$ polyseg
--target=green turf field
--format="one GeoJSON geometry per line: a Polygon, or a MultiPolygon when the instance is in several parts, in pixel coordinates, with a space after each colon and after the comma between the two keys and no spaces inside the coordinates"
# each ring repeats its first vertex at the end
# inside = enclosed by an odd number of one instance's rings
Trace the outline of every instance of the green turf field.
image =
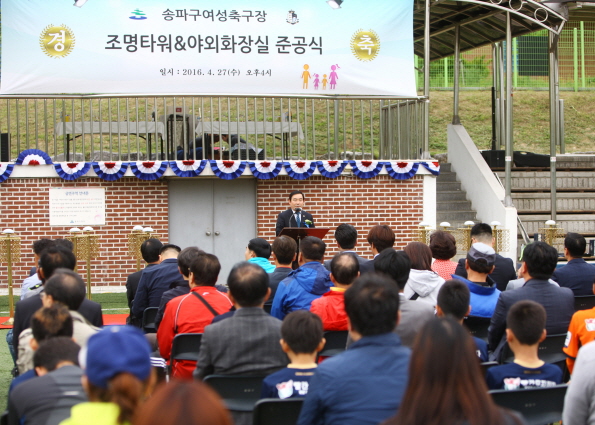
{"type": "MultiPolygon", "coordinates": [[[[3,411],[7,403],[7,399],[8,389],[12,378],[11,371],[14,365],[6,343],[6,339],[7,329],[0,329],[0,412],[3,411]]],[[[125,293],[106,293],[92,295],[92,300],[101,304],[104,314],[121,314],[129,312],[125,293]]],[[[9,310],[8,301],[8,296],[0,296],[0,316],[8,316],[9,310]]],[[[15,303],[19,300],[19,297],[14,297],[15,303]]]]}

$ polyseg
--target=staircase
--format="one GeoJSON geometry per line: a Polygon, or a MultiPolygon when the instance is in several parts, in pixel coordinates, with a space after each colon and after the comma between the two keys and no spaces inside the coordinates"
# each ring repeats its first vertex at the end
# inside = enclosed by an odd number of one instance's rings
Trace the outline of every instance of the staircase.
{"type": "Polygon", "coordinates": [[[455,228],[462,227],[463,223],[469,220],[477,222],[476,212],[471,208],[471,202],[467,200],[466,192],[462,190],[460,182],[457,179],[456,173],[452,171],[450,163],[442,163],[440,166],[440,174],[437,179],[437,186],[436,190],[437,202],[437,225],[444,221],[448,222],[455,228]]]}
{"type": "MultiPolygon", "coordinates": [[[[557,203],[557,212],[556,223],[567,232],[575,232],[580,233],[587,238],[595,238],[595,156],[565,156],[557,156],[557,187],[556,191],[557,203]]],[[[530,237],[545,226],[545,221],[551,219],[550,169],[526,169],[516,168],[512,170],[511,182],[512,196],[514,205],[517,209],[519,217],[530,237]]],[[[505,174],[502,170],[498,173],[504,184],[505,174]]]]}

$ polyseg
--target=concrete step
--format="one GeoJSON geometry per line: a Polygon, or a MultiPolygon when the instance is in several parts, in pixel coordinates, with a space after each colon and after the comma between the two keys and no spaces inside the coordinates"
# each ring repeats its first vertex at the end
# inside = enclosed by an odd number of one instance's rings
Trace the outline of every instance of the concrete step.
{"type": "Polygon", "coordinates": [[[557,161],[557,168],[591,168],[595,169],[595,155],[591,154],[578,155],[574,154],[569,154],[567,155],[559,155],[556,157],[557,161]]]}
{"type": "Polygon", "coordinates": [[[437,178],[437,182],[457,182],[457,177],[456,173],[452,172],[442,172],[442,170],[440,174],[437,178]]]}
{"type": "Polygon", "coordinates": [[[437,181],[437,192],[449,191],[461,191],[461,186],[460,182],[441,182],[437,181]]]}
{"type": "MultiPolygon", "coordinates": [[[[585,235],[595,235],[595,214],[586,214],[582,215],[572,214],[558,214],[556,221],[559,227],[561,227],[566,232],[576,232],[585,235]]],[[[545,222],[552,217],[548,214],[536,214],[532,215],[522,215],[520,218],[528,234],[532,234],[539,231],[539,229],[545,227],[545,222]]]]}
{"type": "MultiPolygon", "coordinates": [[[[512,174],[511,187],[512,191],[527,191],[531,190],[540,191],[550,191],[550,173],[545,171],[526,171],[522,172],[516,171],[512,174]]],[[[558,190],[592,191],[595,190],[595,172],[589,171],[559,171],[556,176],[556,186],[558,190]]],[[[505,180],[503,171],[498,173],[504,184],[505,180]]]]}
{"type": "Polygon", "coordinates": [[[453,191],[437,191],[437,202],[454,201],[463,201],[467,199],[466,196],[466,192],[461,190],[455,190],[453,191]]]}
{"type": "Polygon", "coordinates": [[[437,222],[447,221],[454,225],[454,223],[458,223],[461,225],[466,221],[471,220],[475,221],[477,220],[475,211],[470,210],[458,211],[454,211],[445,210],[441,211],[437,211],[437,222]]]}
{"type": "Polygon", "coordinates": [[[437,211],[472,211],[471,202],[467,200],[457,200],[459,201],[451,200],[446,201],[437,201],[437,211]]]}
{"type": "MultiPolygon", "coordinates": [[[[589,192],[581,193],[564,192],[560,193],[556,193],[557,201],[556,205],[558,212],[565,212],[586,213],[591,212],[595,213],[595,193],[589,192]]],[[[551,210],[551,197],[550,193],[542,193],[513,193],[512,196],[514,205],[520,214],[527,213],[549,213],[551,210]]]]}

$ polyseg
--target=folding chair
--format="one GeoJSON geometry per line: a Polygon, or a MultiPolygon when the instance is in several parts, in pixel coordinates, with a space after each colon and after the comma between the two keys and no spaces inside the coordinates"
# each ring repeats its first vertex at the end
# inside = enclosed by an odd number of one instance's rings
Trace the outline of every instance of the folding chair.
{"type": "Polygon", "coordinates": [[[203,333],[182,333],[176,335],[173,340],[171,353],[170,356],[170,375],[174,361],[186,360],[193,361],[197,361],[203,333]]]}
{"type": "Polygon", "coordinates": [[[498,366],[499,364],[498,362],[494,361],[490,361],[486,362],[482,362],[480,365],[482,370],[483,375],[485,376],[487,372],[487,370],[491,368],[491,367],[498,366]]]}
{"type": "Polygon", "coordinates": [[[473,336],[481,339],[487,342],[488,340],[488,328],[490,323],[490,319],[476,316],[468,316],[463,323],[465,326],[473,336]]]}
{"type": "Polygon", "coordinates": [[[498,405],[521,413],[528,425],[540,425],[549,424],[561,421],[567,385],[563,384],[557,386],[545,388],[533,388],[513,390],[493,390],[489,392],[494,402],[498,405]]]}
{"type": "Polygon", "coordinates": [[[575,311],[590,309],[594,307],[595,307],[595,295],[585,295],[583,296],[575,296],[575,311]]]}
{"type": "Polygon", "coordinates": [[[265,376],[248,376],[226,375],[209,375],[204,378],[204,382],[211,386],[222,398],[228,410],[239,412],[252,412],[256,403],[260,398],[262,386],[262,382],[265,376]]]}
{"type": "Polygon", "coordinates": [[[155,323],[155,319],[158,311],[158,307],[149,307],[144,310],[142,320],[142,328],[145,333],[155,333],[157,332],[155,323]]]}
{"type": "Polygon", "coordinates": [[[348,331],[324,331],[324,338],[327,340],[323,349],[318,355],[320,357],[331,357],[341,353],[346,349],[348,335],[348,331]]]}
{"type": "MultiPolygon", "coordinates": [[[[566,339],[566,334],[557,334],[553,335],[549,335],[539,344],[538,353],[539,358],[546,363],[556,364],[564,371],[567,357],[562,350],[566,339]]],[[[506,344],[503,349],[503,353],[504,363],[511,363],[515,360],[512,352],[508,346],[508,344],[506,344]]]]}
{"type": "Polygon", "coordinates": [[[296,425],[303,403],[303,398],[274,399],[270,398],[259,400],[254,407],[253,425],[296,425]]]}

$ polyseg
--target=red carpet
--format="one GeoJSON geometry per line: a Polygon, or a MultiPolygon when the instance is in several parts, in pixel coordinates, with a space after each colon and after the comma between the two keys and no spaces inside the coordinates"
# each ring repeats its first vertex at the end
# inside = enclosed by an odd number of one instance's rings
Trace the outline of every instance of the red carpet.
{"type": "MultiPolygon", "coordinates": [[[[103,319],[104,325],[122,325],[126,324],[126,319],[128,316],[128,314],[104,314],[103,319]]],[[[0,329],[11,329],[12,325],[4,324],[8,321],[9,317],[0,317],[0,329]]]]}

